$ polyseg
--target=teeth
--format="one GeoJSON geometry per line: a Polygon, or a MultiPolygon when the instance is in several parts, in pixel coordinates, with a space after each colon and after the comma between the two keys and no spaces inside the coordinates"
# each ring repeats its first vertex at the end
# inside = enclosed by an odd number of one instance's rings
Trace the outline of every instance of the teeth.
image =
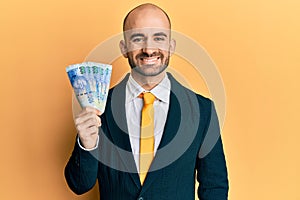
{"type": "Polygon", "coordinates": [[[159,58],[160,57],[154,57],[148,58],[150,57],[145,57],[140,59],[144,62],[147,62],[148,63],[157,61],[159,58]]]}
{"type": "Polygon", "coordinates": [[[143,60],[149,61],[153,61],[157,59],[154,58],[147,58],[143,60]]]}
{"type": "Polygon", "coordinates": [[[144,64],[148,64],[151,65],[156,63],[158,59],[157,57],[153,58],[142,58],[141,60],[144,64]]]}

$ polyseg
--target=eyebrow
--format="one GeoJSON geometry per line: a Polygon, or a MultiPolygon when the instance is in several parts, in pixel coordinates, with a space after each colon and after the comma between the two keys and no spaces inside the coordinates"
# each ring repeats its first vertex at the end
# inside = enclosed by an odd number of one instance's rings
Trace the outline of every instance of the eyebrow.
{"type": "Polygon", "coordinates": [[[160,33],[155,33],[154,36],[162,36],[167,37],[167,35],[163,32],[158,32],[160,33]]]}
{"type": "MultiPolygon", "coordinates": [[[[131,40],[136,37],[144,37],[146,36],[142,33],[135,33],[130,36],[130,40],[131,40]]],[[[154,36],[161,36],[168,37],[166,36],[168,35],[163,32],[157,32],[159,33],[155,33],[154,36]]]]}

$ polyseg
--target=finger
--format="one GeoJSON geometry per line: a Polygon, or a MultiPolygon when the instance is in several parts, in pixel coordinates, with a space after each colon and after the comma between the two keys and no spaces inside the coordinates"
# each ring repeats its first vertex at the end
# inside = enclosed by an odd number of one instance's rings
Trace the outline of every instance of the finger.
{"type": "Polygon", "coordinates": [[[97,134],[99,129],[97,126],[91,126],[93,127],[89,127],[87,130],[87,132],[91,135],[97,134]]]}
{"type": "Polygon", "coordinates": [[[97,134],[98,134],[98,130],[99,128],[95,126],[90,126],[92,127],[87,128],[85,132],[86,137],[87,136],[91,136],[97,134]]]}
{"type": "Polygon", "coordinates": [[[97,116],[96,118],[98,123],[98,126],[96,127],[100,127],[102,125],[100,117],[97,116]]]}
{"type": "Polygon", "coordinates": [[[92,112],[98,115],[100,114],[100,111],[97,109],[93,107],[89,106],[88,106],[84,108],[87,112],[92,112]]]}
{"type": "Polygon", "coordinates": [[[84,115],[78,116],[74,119],[75,125],[77,125],[86,121],[92,118],[94,118],[98,121],[97,117],[98,119],[99,117],[94,113],[88,112],[90,113],[85,113],[84,115]]]}
{"type": "Polygon", "coordinates": [[[95,108],[88,106],[86,107],[84,107],[81,112],[76,116],[79,117],[80,117],[88,113],[93,113],[97,115],[100,115],[100,111],[95,108]]]}
{"type": "Polygon", "coordinates": [[[85,141],[93,139],[93,136],[94,138],[97,133],[98,135],[99,129],[99,128],[95,126],[91,126],[93,127],[90,127],[83,132],[81,132],[79,133],[79,137],[81,141],[85,141]]]}
{"type": "Polygon", "coordinates": [[[100,117],[97,116],[96,117],[90,118],[87,120],[81,123],[76,124],[76,127],[78,131],[84,131],[84,130],[89,128],[90,127],[94,126],[99,127],[99,121],[96,119],[100,117]]]}

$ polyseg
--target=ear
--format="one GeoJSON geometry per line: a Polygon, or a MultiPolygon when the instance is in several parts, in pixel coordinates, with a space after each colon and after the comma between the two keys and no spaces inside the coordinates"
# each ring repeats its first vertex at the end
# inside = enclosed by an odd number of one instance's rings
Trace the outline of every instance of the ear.
{"type": "Polygon", "coordinates": [[[128,58],[127,52],[128,53],[127,47],[124,40],[121,40],[119,44],[119,47],[122,54],[125,58],[128,58]]]}
{"type": "Polygon", "coordinates": [[[176,40],[175,39],[171,39],[170,44],[170,53],[172,56],[175,51],[176,45],[176,40]]]}

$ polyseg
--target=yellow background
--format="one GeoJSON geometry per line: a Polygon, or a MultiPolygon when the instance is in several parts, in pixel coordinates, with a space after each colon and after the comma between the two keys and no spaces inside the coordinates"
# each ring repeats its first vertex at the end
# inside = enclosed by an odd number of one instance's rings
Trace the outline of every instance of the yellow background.
{"type": "MultiPolygon", "coordinates": [[[[236,0],[222,1],[176,0],[172,1],[152,1],[165,9],[172,19],[174,29],[189,36],[205,47],[217,65],[224,82],[227,98],[227,113],[223,133],[224,144],[228,166],[230,183],[229,199],[234,200],[273,199],[299,200],[300,176],[299,136],[300,90],[300,63],[299,59],[300,33],[300,2],[296,0],[260,0],[244,1],[236,0]]],[[[57,0],[48,1],[26,0],[1,0],[0,7],[1,40],[0,47],[1,62],[0,81],[1,102],[0,107],[1,116],[0,121],[0,199],[41,199],[45,200],[98,199],[97,188],[82,196],[76,196],[68,188],[63,177],[63,170],[72,150],[76,133],[73,125],[71,103],[71,87],[65,72],[65,67],[70,64],[83,61],[89,52],[98,44],[111,36],[120,32],[123,18],[130,9],[144,1],[57,0]]],[[[209,97],[205,88],[192,81],[196,90],[209,97]]],[[[178,57],[171,62],[175,66],[188,66],[178,57]]],[[[117,60],[114,65],[114,77],[118,75],[116,63],[123,61],[117,60]]]]}

